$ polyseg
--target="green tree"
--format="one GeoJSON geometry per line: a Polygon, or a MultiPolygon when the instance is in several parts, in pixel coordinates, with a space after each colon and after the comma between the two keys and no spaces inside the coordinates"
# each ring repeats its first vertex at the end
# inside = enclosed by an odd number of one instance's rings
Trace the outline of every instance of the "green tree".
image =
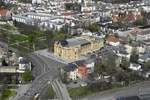
{"type": "Polygon", "coordinates": [[[100,63],[96,63],[95,66],[94,71],[95,69],[95,74],[96,72],[98,76],[104,73],[105,71],[105,67],[102,63],[98,62],[100,63]]]}
{"type": "Polygon", "coordinates": [[[62,79],[63,84],[64,83],[68,83],[67,76],[67,72],[64,72],[62,79]]]}
{"type": "Polygon", "coordinates": [[[106,56],[103,56],[102,59],[102,63],[105,68],[105,70],[108,74],[112,75],[116,73],[117,69],[116,71],[117,67],[116,69],[117,65],[117,59],[116,55],[110,54],[106,56]]]}
{"type": "Polygon", "coordinates": [[[32,3],[32,0],[18,0],[19,2],[28,3],[32,3]]]}
{"type": "Polygon", "coordinates": [[[54,32],[52,30],[48,30],[46,31],[45,31],[47,43],[48,45],[48,49],[49,51],[53,51],[53,46],[54,42],[53,37],[54,39],[54,32]]]}
{"type": "Polygon", "coordinates": [[[2,58],[2,66],[8,66],[8,64],[4,58],[2,58]]]}
{"type": "Polygon", "coordinates": [[[66,38],[66,34],[62,31],[57,31],[59,32],[55,32],[55,34],[53,38],[55,40],[61,40],[66,38]]]}
{"type": "Polygon", "coordinates": [[[100,28],[97,23],[92,23],[94,24],[90,24],[85,28],[91,31],[92,32],[97,32],[101,31],[100,28]]]}
{"type": "Polygon", "coordinates": [[[17,93],[11,90],[7,88],[9,87],[5,84],[4,83],[2,89],[1,93],[0,100],[8,100],[9,98],[10,97],[15,95],[17,93]]]}
{"type": "Polygon", "coordinates": [[[135,26],[143,26],[147,25],[147,22],[145,18],[143,17],[142,17],[138,19],[133,23],[135,26]]]}
{"type": "Polygon", "coordinates": [[[129,76],[126,72],[120,71],[121,72],[117,72],[115,75],[116,81],[120,82],[124,82],[125,84],[125,82],[128,83],[129,83],[129,76]]]}
{"type": "Polygon", "coordinates": [[[5,89],[2,94],[1,99],[2,100],[7,100],[11,95],[11,90],[7,89],[5,89]]]}
{"type": "Polygon", "coordinates": [[[22,78],[23,80],[29,82],[27,81],[31,81],[33,79],[32,72],[29,70],[27,70],[23,73],[22,78]]]}
{"type": "Polygon", "coordinates": [[[41,33],[37,32],[38,31],[34,31],[28,35],[28,40],[30,48],[34,51],[36,50],[35,44],[38,40],[39,37],[41,33]]]}

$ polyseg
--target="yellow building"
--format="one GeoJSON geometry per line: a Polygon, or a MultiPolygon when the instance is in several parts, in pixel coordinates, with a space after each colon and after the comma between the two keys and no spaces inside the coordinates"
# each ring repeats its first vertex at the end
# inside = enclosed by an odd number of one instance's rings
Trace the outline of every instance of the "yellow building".
{"type": "Polygon", "coordinates": [[[55,55],[60,57],[64,59],[68,59],[73,60],[77,59],[82,55],[86,55],[87,53],[95,51],[101,48],[102,46],[103,48],[103,39],[98,38],[90,36],[80,36],[82,37],[77,37],[65,40],[56,41],[54,45],[54,53],[55,55]]]}

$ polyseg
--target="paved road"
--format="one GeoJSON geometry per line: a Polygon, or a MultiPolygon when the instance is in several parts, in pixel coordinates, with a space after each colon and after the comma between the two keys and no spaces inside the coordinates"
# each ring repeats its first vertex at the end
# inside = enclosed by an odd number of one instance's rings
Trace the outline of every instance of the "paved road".
{"type": "Polygon", "coordinates": [[[51,73],[54,77],[55,75],[55,80],[51,82],[53,87],[54,84],[54,89],[57,91],[55,91],[58,96],[58,99],[61,100],[71,100],[71,99],[66,88],[64,84],[63,85],[61,81],[58,81],[59,75],[59,70],[57,70],[63,66],[65,66],[65,64],[60,61],[59,63],[58,60],[51,58],[51,59],[44,56],[41,56],[39,53],[38,56],[42,61],[43,59],[44,64],[47,64],[45,66],[49,67],[46,69],[45,67],[45,72],[47,70],[51,71],[51,73]]]}
{"type": "MultiPolygon", "coordinates": [[[[124,96],[131,96],[135,95],[142,96],[140,97],[145,99],[141,99],[143,100],[146,100],[145,98],[147,98],[141,95],[146,95],[146,94],[150,95],[150,81],[148,82],[143,82],[129,87],[118,89],[110,90],[98,93],[94,95],[85,97],[86,98],[79,99],[82,100],[117,100],[114,98],[124,96]]],[[[150,100],[150,98],[148,99],[147,100],[150,100]]]]}
{"type": "MultiPolygon", "coordinates": [[[[45,86],[47,86],[49,81],[53,81],[53,80],[58,78],[60,76],[59,74],[59,70],[57,69],[61,68],[61,67],[66,65],[67,64],[61,61],[56,59],[50,58],[48,56],[44,56],[40,55],[37,51],[37,53],[33,53],[28,56],[29,59],[31,60],[35,67],[33,69],[33,76],[36,77],[34,81],[31,84],[31,85],[27,91],[26,89],[26,93],[22,92],[22,90],[21,90],[17,92],[21,92],[12,100],[32,100],[33,96],[38,93],[40,94],[45,86]]],[[[59,86],[61,85],[57,82],[58,85],[57,85],[59,89],[59,92],[58,90],[56,91],[62,95],[60,96],[59,94],[58,97],[59,99],[66,100],[70,100],[70,99],[69,95],[65,87],[63,86],[59,86]]],[[[4,47],[4,48],[8,48],[8,45],[6,43],[2,42],[0,42],[0,45],[4,47]]]]}
{"type": "Polygon", "coordinates": [[[32,84],[24,84],[26,85],[22,85],[18,88],[16,92],[17,92],[17,95],[12,99],[15,100],[19,100],[20,96],[21,95],[27,92],[27,91],[31,85],[32,84]]]}
{"type": "MultiPolygon", "coordinates": [[[[33,81],[31,86],[24,95],[23,93],[18,100],[32,100],[33,96],[38,93],[39,95],[42,91],[44,87],[45,89],[45,86],[47,86],[49,81],[53,82],[53,80],[58,78],[59,74],[59,70],[58,69],[63,66],[65,65],[60,62],[54,61],[56,60],[49,59],[46,57],[42,56],[38,54],[30,54],[29,56],[30,60],[34,63],[35,67],[34,66],[33,72],[34,76],[36,76],[35,80],[33,81]]],[[[61,98],[67,97],[66,95],[68,94],[63,94],[62,91],[59,93],[62,93],[61,97],[59,94],[58,97],[61,98]]],[[[71,100],[69,99],[62,99],[65,100],[71,100]]]]}
{"type": "Polygon", "coordinates": [[[19,98],[19,100],[32,100],[35,94],[39,93],[39,94],[43,91],[41,91],[48,83],[48,81],[52,81],[53,77],[49,75],[49,72],[45,73],[39,76],[33,81],[31,86],[24,95],[19,98]]]}
{"type": "Polygon", "coordinates": [[[52,82],[51,83],[51,84],[55,91],[57,95],[59,100],[71,100],[71,99],[67,90],[64,84],[62,84],[62,82],[56,79],[52,82]]]}
{"type": "MultiPolygon", "coordinates": [[[[22,92],[22,90],[20,90],[20,93],[12,100],[31,100],[35,94],[39,93],[39,95],[42,91],[45,86],[46,88],[46,84],[47,86],[49,81],[53,81],[54,79],[58,78],[59,74],[59,70],[57,70],[66,64],[62,62],[62,61],[51,58],[45,57],[41,55],[40,55],[37,53],[33,53],[28,56],[30,60],[31,60],[35,67],[33,69],[33,74],[36,78],[32,83],[28,90],[26,90],[26,93],[22,92]]],[[[70,100],[67,90],[66,91],[65,87],[59,87],[60,91],[56,91],[63,94],[58,98],[65,98],[64,100],[70,100]],[[66,99],[67,96],[68,99],[66,99]],[[63,88],[63,92],[62,90],[63,88]]],[[[6,43],[2,42],[0,42],[0,45],[4,47],[5,48],[9,47],[8,46],[6,43]]],[[[58,84],[57,86],[59,86],[58,84]]],[[[19,93],[19,90],[18,91],[19,93]]]]}

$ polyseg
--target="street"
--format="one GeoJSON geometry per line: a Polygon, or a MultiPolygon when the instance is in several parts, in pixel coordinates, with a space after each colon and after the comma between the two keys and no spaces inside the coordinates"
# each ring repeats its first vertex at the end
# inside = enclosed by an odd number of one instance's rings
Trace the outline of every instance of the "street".
{"type": "Polygon", "coordinates": [[[135,95],[141,96],[142,100],[150,100],[150,98],[147,99],[148,96],[147,95],[150,95],[150,81],[143,82],[128,87],[120,88],[119,89],[108,90],[108,91],[100,92],[100,93],[96,93],[95,95],[92,95],[92,96],[88,96],[79,100],[116,100],[117,97],[121,97],[121,96],[134,96],[135,95]],[[146,98],[145,96],[147,96],[146,98]],[[144,95],[145,94],[145,96],[144,95]]]}
{"type": "MultiPolygon", "coordinates": [[[[63,66],[66,65],[61,63],[48,58],[40,55],[41,54],[36,54],[34,53],[29,55],[29,59],[31,60],[35,67],[33,69],[33,75],[36,76],[32,83],[31,87],[29,88],[25,94],[20,95],[20,98],[17,100],[31,100],[34,96],[34,95],[38,93],[39,94],[41,94],[42,90],[47,86],[49,81],[52,82],[56,79],[57,79],[59,75],[59,71],[58,69],[63,66]]],[[[66,99],[67,97],[69,98],[68,94],[66,92],[65,94],[62,92],[65,92],[60,89],[63,88],[59,85],[56,85],[54,89],[56,89],[57,93],[55,94],[58,94],[59,92],[58,98],[66,98],[61,100],[69,100],[71,99],[66,99]],[[58,89],[59,87],[59,91],[58,89]]],[[[57,84],[59,84],[58,81],[57,84]]]]}

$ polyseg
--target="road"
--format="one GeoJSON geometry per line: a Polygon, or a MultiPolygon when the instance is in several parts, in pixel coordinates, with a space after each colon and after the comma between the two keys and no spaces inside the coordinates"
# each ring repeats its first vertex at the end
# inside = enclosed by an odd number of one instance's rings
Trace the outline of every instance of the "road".
{"type": "MultiPolygon", "coordinates": [[[[32,97],[37,93],[41,93],[44,87],[49,84],[48,83],[49,81],[54,82],[54,83],[52,83],[53,86],[59,99],[63,98],[63,100],[70,100],[70,99],[66,90],[63,86],[61,86],[62,84],[58,82],[57,77],[59,76],[59,72],[58,69],[66,64],[59,62],[56,60],[48,58],[36,53],[37,54],[33,53],[29,55],[30,60],[32,61],[35,67],[34,66],[33,73],[35,77],[36,75],[36,78],[32,83],[28,90],[27,89],[26,93],[19,94],[19,96],[17,96],[17,99],[12,99],[15,100],[32,100],[32,97]],[[53,84],[55,83],[55,85],[53,84]]],[[[95,95],[85,97],[79,100],[115,100],[115,98],[119,96],[119,97],[122,96],[139,95],[150,94],[150,82],[146,82],[132,86],[120,89],[115,90],[111,90],[95,94],[95,95]]],[[[0,45],[2,45],[5,47],[7,47],[7,44],[0,42],[0,45]]],[[[149,100],[148,98],[147,100],[149,100]]]]}
{"type": "MultiPolygon", "coordinates": [[[[33,96],[38,93],[40,94],[42,92],[43,88],[47,86],[49,81],[53,81],[55,79],[57,80],[58,79],[60,75],[59,76],[59,71],[58,69],[66,65],[67,64],[62,62],[62,61],[55,59],[52,58],[54,57],[48,58],[50,57],[46,57],[41,55],[36,52],[37,53],[32,53],[28,55],[29,61],[30,59],[35,67],[33,69],[33,75],[35,78],[36,79],[32,81],[34,82],[32,82],[30,87],[28,87],[29,89],[22,92],[20,89],[20,93],[19,93],[19,89],[18,92],[19,94],[13,99],[14,100],[32,100],[33,96]],[[27,92],[25,93],[24,93],[25,91],[27,92]]],[[[61,94],[61,96],[59,95],[58,97],[59,99],[64,98],[63,100],[70,100],[69,94],[68,93],[65,87],[61,82],[62,87],[58,82],[57,84],[59,84],[59,85],[57,85],[59,89],[59,91],[56,91],[61,94]]],[[[8,45],[5,43],[4,42],[0,42],[0,45],[4,47],[4,48],[8,48],[8,45]]]]}
{"type": "Polygon", "coordinates": [[[140,83],[127,87],[118,89],[110,90],[98,93],[94,95],[85,97],[86,98],[78,99],[81,100],[117,100],[114,98],[118,97],[125,96],[130,96],[137,95],[141,97],[143,99],[141,100],[150,100],[150,98],[148,99],[146,98],[149,97],[150,97],[150,85],[150,81],[145,82],[140,83]]]}
{"type": "Polygon", "coordinates": [[[29,88],[31,84],[26,84],[24,85],[20,85],[16,92],[17,92],[17,95],[12,99],[15,100],[19,100],[20,96],[21,95],[25,93],[26,93],[26,92],[29,88]]]}
{"type": "MultiPolygon", "coordinates": [[[[29,59],[31,60],[35,67],[33,69],[33,73],[35,77],[36,75],[35,81],[34,79],[30,88],[29,88],[25,94],[20,95],[20,98],[17,100],[32,100],[33,96],[38,93],[39,94],[41,94],[43,89],[44,88],[48,85],[49,81],[53,83],[55,83],[54,79],[55,80],[57,80],[59,76],[59,71],[58,69],[63,66],[65,65],[60,62],[50,59],[39,54],[38,54],[33,53],[29,55],[29,59]]],[[[59,85],[61,84],[57,81],[57,84],[59,84],[54,86],[57,87],[53,89],[59,89],[54,91],[57,91],[56,95],[57,94],[59,93],[59,95],[57,95],[60,100],[70,100],[70,99],[66,91],[65,93],[63,92],[67,90],[63,89],[65,88],[59,85]],[[62,99],[63,98],[65,99],[62,99]]]]}
{"type": "Polygon", "coordinates": [[[58,99],[61,100],[71,100],[71,98],[70,98],[67,90],[64,84],[63,85],[61,81],[59,81],[59,76],[60,78],[59,74],[59,70],[57,70],[63,66],[65,66],[65,64],[60,61],[59,63],[56,59],[51,58],[51,59],[46,57],[39,54],[38,53],[38,57],[42,60],[43,60],[43,61],[45,65],[46,66],[47,66],[44,71],[48,71],[47,70],[51,71],[51,75],[55,76],[54,80],[50,83],[53,83],[51,85],[53,86],[54,84],[54,89],[56,93],[57,95],[58,93],[58,99]]]}
{"type": "Polygon", "coordinates": [[[58,99],[61,100],[71,100],[71,99],[67,90],[64,84],[62,84],[62,82],[56,79],[57,80],[55,80],[52,82],[51,83],[52,86],[58,96],[58,99]]]}

